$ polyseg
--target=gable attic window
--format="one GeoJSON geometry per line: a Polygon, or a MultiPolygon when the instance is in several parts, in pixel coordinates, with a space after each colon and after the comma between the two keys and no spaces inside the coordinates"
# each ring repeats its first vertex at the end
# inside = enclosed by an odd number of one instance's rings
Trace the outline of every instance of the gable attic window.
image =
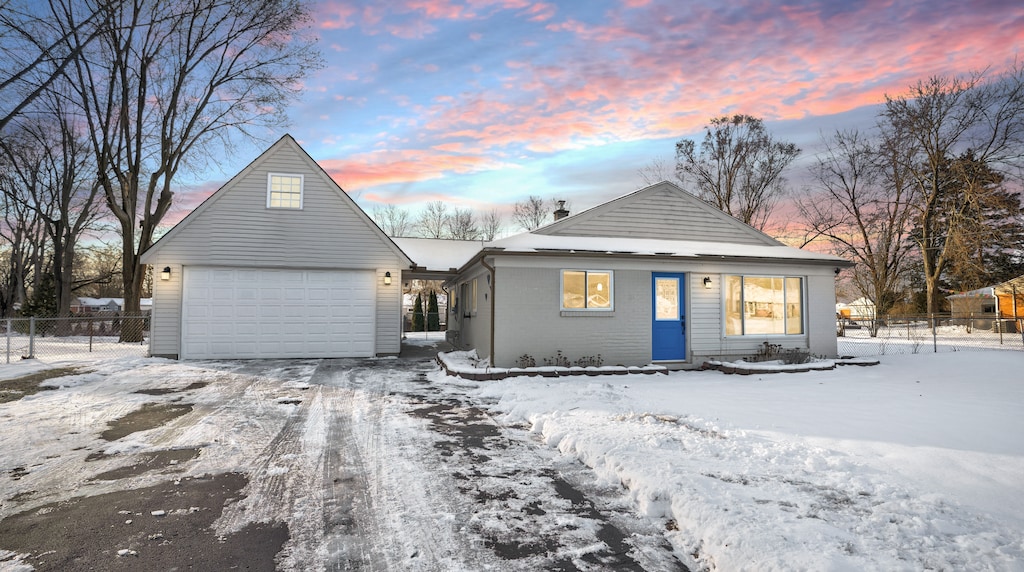
{"type": "Polygon", "coordinates": [[[609,311],[613,310],[613,276],[612,271],[584,270],[563,270],[561,274],[562,310],[582,310],[609,311]]]}
{"type": "Polygon", "coordinates": [[[304,179],[303,175],[268,173],[267,208],[292,209],[301,210],[303,206],[303,187],[304,179]]]}

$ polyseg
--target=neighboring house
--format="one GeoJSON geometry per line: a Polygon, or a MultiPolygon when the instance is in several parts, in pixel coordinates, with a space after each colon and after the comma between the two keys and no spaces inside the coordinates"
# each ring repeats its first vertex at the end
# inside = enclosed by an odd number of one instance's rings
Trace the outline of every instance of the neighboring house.
{"type": "MultiPolygon", "coordinates": [[[[124,304],[124,298],[104,298],[78,297],[72,300],[70,309],[72,314],[109,314],[121,312],[124,304]]],[[[150,313],[152,306],[152,298],[142,298],[140,301],[140,309],[142,313],[150,313]]]]}
{"type": "Polygon", "coordinates": [[[969,318],[978,315],[997,315],[1001,318],[1013,318],[1024,317],[1024,275],[1016,278],[991,286],[947,296],[950,304],[952,318],[969,318]]]}
{"type": "Polygon", "coordinates": [[[830,357],[837,353],[835,323],[835,273],[851,264],[837,257],[787,247],[667,182],[654,185],[530,232],[490,242],[388,238],[291,137],[286,135],[178,224],[142,256],[161,278],[155,281],[150,354],[185,358],[336,357],[395,354],[400,351],[403,282],[409,280],[443,280],[451,341],[500,367],[518,366],[522,358],[533,358],[539,366],[560,354],[571,362],[635,365],[657,362],[676,367],[697,367],[708,357],[736,358],[752,355],[766,342],[830,357]]]}
{"type": "Polygon", "coordinates": [[[876,307],[872,300],[865,297],[861,297],[848,303],[840,303],[836,305],[837,313],[840,317],[847,318],[854,320],[870,320],[876,318],[876,307]]]}
{"type": "MultiPolygon", "coordinates": [[[[436,268],[417,269],[437,272],[452,268],[446,287],[450,293],[448,330],[457,346],[474,349],[497,367],[512,367],[533,361],[538,365],[563,357],[570,362],[594,363],[599,353],[602,364],[642,365],[657,361],[677,367],[698,367],[705,358],[751,356],[766,342],[830,357],[837,353],[835,322],[835,276],[838,269],[852,265],[841,258],[788,247],[731,217],[673,185],[664,181],[535,230],[481,245],[474,254],[451,246],[452,258],[436,260],[436,268]]],[[[413,260],[427,259],[434,247],[428,240],[396,241],[413,260]]]]}
{"type": "Polygon", "coordinates": [[[154,266],[154,309],[152,316],[150,353],[155,356],[191,358],[359,357],[399,353],[401,340],[402,268],[410,268],[411,261],[294,140],[287,134],[206,200],[144,253],[142,262],[154,266]]]}

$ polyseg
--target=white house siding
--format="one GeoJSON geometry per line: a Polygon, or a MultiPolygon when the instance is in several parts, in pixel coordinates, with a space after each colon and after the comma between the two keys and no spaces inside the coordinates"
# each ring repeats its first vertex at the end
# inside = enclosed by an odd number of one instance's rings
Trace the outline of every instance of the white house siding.
{"type": "MultiPolygon", "coordinates": [[[[651,272],[679,272],[688,274],[686,297],[688,361],[683,367],[697,367],[707,359],[724,357],[730,359],[752,356],[765,341],[788,348],[808,349],[817,355],[834,356],[836,352],[834,321],[834,276],[833,267],[762,263],[714,263],[686,261],[596,258],[518,257],[509,255],[496,258],[497,301],[494,366],[515,367],[522,355],[532,356],[539,366],[559,350],[571,361],[600,353],[605,364],[642,365],[651,362],[651,272]],[[800,276],[805,279],[805,334],[790,336],[724,336],[722,286],[725,274],[800,276]],[[610,313],[561,312],[560,307],[560,273],[562,269],[613,270],[615,310],[610,313]],[[704,288],[704,276],[711,277],[711,289],[704,288]]],[[[463,336],[464,344],[486,354],[487,346],[476,345],[476,332],[463,336]]]]}
{"type": "Polygon", "coordinates": [[[158,260],[152,261],[154,278],[153,285],[153,295],[154,301],[151,318],[150,354],[156,356],[171,356],[175,357],[179,354],[183,270],[180,264],[158,260]],[[165,281],[159,278],[159,273],[166,267],[171,267],[171,274],[169,280],[165,281]]]}
{"type": "Polygon", "coordinates": [[[694,334],[690,339],[693,362],[697,365],[708,358],[734,359],[752,356],[767,342],[780,345],[786,349],[803,349],[815,354],[829,357],[836,356],[834,267],[765,262],[761,263],[724,263],[704,266],[705,274],[691,274],[691,290],[694,294],[694,334]],[[725,336],[722,321],[724,317],[722,285],[726,275],[745,275],[788,276],[804,278],[804,316],[805,332],[800,335],[725,336]],[[705,275],[712,276],[712,289],[704,290],[702,282],[705,275]]]}
{"type": "Polygon", "coordinates": [[[582,213],[559,224],[539,229],[535,232],[542,234],[605,237],[641,238],[768,245],[777,244],[774,240],[750,228],[737,223],[731,217],[670,185],[662,185],[649,191],[642,191],[634,196],[629,196],[582,213]]]}
{"type": "Polygon", "coordinates": [[[836,333],[835,304],[835,275],[832,269],[823,268],[808,276],[807,290],[813,294],[808,297],[808,307],[806,311],[808,315],[809,347],[810,352],[816,355],[828,357],[836,356],[838,349],[836,333]]]}
{"type": "Polygon", "coordinates": [[[501,258],[496,267],[498,288],[495,336],[495,365],[502,367],[517,366],[519,358],[524,355],[531,356],[538,365],[544,365],[544,360],[554,358],[559,350],[571,362],[584,357],[600,355],[606,365],[646,363],[650,361],[651,332],[650,273],[632,270],[616,270],[606,265],[546,264],[543,268],[506,266],[501,258]],[[614,308],[613,312],[561,312],[560,271],[564,269],[614,270],[613,286],[614,308]]]}
{"type": "Polygon", "coordinates": [[[489,271],[478,263],[460,276],[454,287],[457,303],[457,307],[448,322],[448,328],[459,331],[458,346],[465,348],[476,348],[478,356],[482,358],[489,358],[490,348],[491,305],[494,299],[494,292],[488,285],[488,279],[489,271]],[[476,311],[472,311],[470,296],[463,296],[463,284],[467,285],[467,291],[471,292],[474,278],[477,282],[477,294],[476,311]]]}
{"type": "Polygon", "coordinates": [[[399,355],[401,348],[402,322],[402,273],[394,268],[378,268],[376,274],[377,293],[376,308],[376,355],[399,355]],[[383,286],[384,276],[387,271],[391,272],[392,282],[390,286],[383,286]]]}
{"type": "Polygon", "coordinates": [[[181,335],[181,267],[189,265],[266,268],[353,270],[374,270],[382,277],[377,283],[378,314],[376,340],[378,353],[398,353],[400,344],[400,295],[401,273],[405,262],[390,246],[374,226],[338,193],[337,188],[290,138],[284,138],[245,169],[200,207],[144,257],[144,262],[159,270],[166,266],[172,266],[172,280],[165,282],[155,280],[153,330],[150,352],[158,356],[178,356],[181,335]],[[303,209],[295,210],[266,208],[268,172],[304,175],[303,209]],[[393,276],[392,286],[384,286],[382,276],[388,270],[393,276]]]}

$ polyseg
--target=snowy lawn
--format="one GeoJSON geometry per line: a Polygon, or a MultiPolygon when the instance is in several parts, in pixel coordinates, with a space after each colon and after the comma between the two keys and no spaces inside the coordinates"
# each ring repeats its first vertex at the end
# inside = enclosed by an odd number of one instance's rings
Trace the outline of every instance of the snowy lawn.
{"type": "Polygon", "coordinates": [[[482,383],[471,393],[489,403],[492,411],[503,424],[527,423],[544,442],[590,466],[603,480],[623,485],[641,515],[665,521],[677,555],[689,555],[698,565],[714,570],[1024,570],[1024,354],[1016,352],[960,353],[886,356],[874,367],[847,366],[824,372],[730,376],[711,371],[593,378],[518,378],[482,383]]]}
{"type": "MultiPolygon", "coordinates": [[[[655,553],[663,533],[672,553],[692,570],[1024,570],[1024,363],[1022,352],[979,351],[880,357],[881,366],[843,366],[831,371],[728,376],[716,371],[473,382],[446,376],[431,363],[400,360],[180,362],[142,357],[44,365],[32,359],[0,368],[0,380],[67,365],[83,368],[43,384],[55,388],[0,405],[0,517],[80,495],[94,495],[155,484],[168,479],[233,472],[249,476],[244,499],[227,507],[215,525],[218,534],[232,534],[251,522],[286,522],[290,538],[278,560],[280,570],[343,568],[342,562],[361,562],[374,569],[419,570],[543,569],[565,559],[587,569],[584,556],[604,550],[594,535],[603,523],[574,511],[554,479],[571,480],[600,505],[620,505],[642,526],[623,529],[645,570],[672,570],[655,553]],[[163,425],[108,442],[100,436],[107,424],[147,404],[190,404],[192,412],[163,425]],[[202,450],[196,458],[126,478],[96,478],[133,464],[141,456],[182,449],[202,450]],[[455,447],[456,424],[467,423],[467,410],[484,407],[500,424],[491,437],[470,437],[455,447]],[[507,561],[488,548],[501,532],[511,541],[558,547],[507,561]],[[349,505],[361,526],[324,525],[348,522],[334,513],[349,505]],[[525,498],[544,507],[543,511],[524,511],[525,498]]],[[[25,560],[0,549],[0,569],[25,560]]],[[[491,436],[484,417],[474,418],[477,428],[491,436]]]]}

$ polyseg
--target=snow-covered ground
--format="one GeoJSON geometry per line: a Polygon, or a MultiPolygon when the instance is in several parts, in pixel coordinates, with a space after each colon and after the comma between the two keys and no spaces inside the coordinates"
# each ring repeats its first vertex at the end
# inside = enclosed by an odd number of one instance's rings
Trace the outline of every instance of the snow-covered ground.
{"type": "Polygon", "coordinates": [[[1024,570],[1024,401],[1023,354],[1008,352],[883,356],[878,367],[847,366],[824,372],[730,376],[712,372],[679,372],[668,375],[549,379],[523,378],[483,383],[473,394],[490,402],[503,423],[527,423],[545,443],[591,467],[602,479],[625,486],[640,515],[673,521],[678,531],[668,533],[678,554],[695,554],[700,565],[716,570],[1024,570]]]}
{"type": "MultiPolygon", "coordinates": [[[[638,516],[631,542],[637,552],[659,550],[649,531],[667,539],[667,549],[693,570],[1024,570],[1024,353],[979,352],[882,356],[878,367],[844,366],[831,371],[735,376],[712,371],[599,377],[527,378],[474,382],[443,375],[435,365],[401,365],[400,360],[320,361],[178,362],[144,357],[73,362],[84,367],[79,375],[51,380],[59,388],[0,405],[0,474],[21,466],[18,479],[0,479],[0,518],[58,499],[123,489],[126,482],[89,479],[126,463],[131,454],[181,447],[200,447],[203,453],[180,468],[182,476],[237,470],[251,476],[246,498],[224,512],[217,529],[229,533],[252,521],[287,521],[291,538],[279,565],[286,570],[320,569],[348,561],[376,561],[376,569],[460,570],[545,568],[561,557],[586,570],[586,553],[599,550],[595,523],[577,514],[546,480],[557,474],[584,491],[604,490],[604,500],[638,516]],[[500,426],[486,449],[451,450],[452,426],[439,433],[430,400],[453,407],[452,424],[470,407],[483,407],[500,426]],[[97,436],[109,422],[148,402],[181,400],[193,404],[194,411],[163,426],[108,443],[97,436]],[[491,549],[495,535],[516,523],[527,533],[570,536],[549,557],[498,558],[491,549]],[[351,507],[357,527],[324,528],[343,506],[351,507]],[[527,500],[546,508],[529,522],[527,500]],[[160,396],[136,391],[168,388],[182,392],[160,396]],[[87,452],[117,455],[83,463],[87,452]]],[[[55,366],[28,360],[0,368],[0,380],[55,366]]],[[[130,486],[144,486],[167,476],[158,472],[132,477],[130,486]]],[[[638,559],[649,570],[665,570],[654,556],[638,559]]]]}

